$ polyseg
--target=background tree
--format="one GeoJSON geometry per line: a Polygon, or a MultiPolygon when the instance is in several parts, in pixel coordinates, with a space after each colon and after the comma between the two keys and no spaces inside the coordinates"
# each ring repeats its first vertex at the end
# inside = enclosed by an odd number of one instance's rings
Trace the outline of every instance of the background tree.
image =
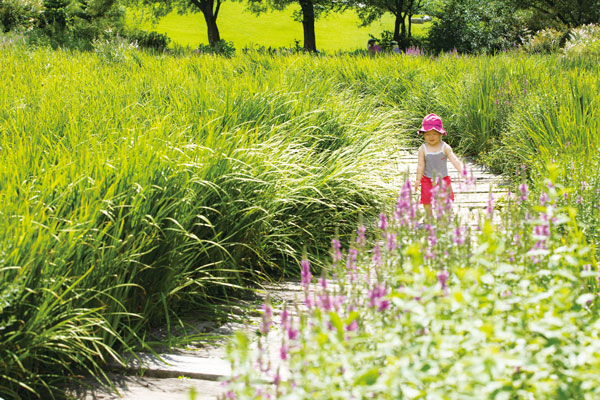
{"type": "Polygon", "coordinates": [[[449,0],[438,6],[433,23],[428,35],[428,48],[435,52],[456,50],[461,53],[474,53],[485,52],[489,53],[512,47],[520,42],[520,37],[525,36],[525,25],[521,15],[517,13],[515,6],[504,0],[491,0],[484,2],[477,0],[449,0]]]}
{"type": "MultiPolygon", "coordinates": [[[[221,38],[217,23],[217,19],[222,5],[225,0],[137,0],[136,4],[140,6],[145,6],[153,15],[156,18],[164,16],[170,12],[175,11],[181,14],[191,13],[200,11],[203,15],[207,28],[207,34],[210,47],[215,48],[221,40],[221,38]]],[[[234,1],[241,1],[239,0],[231,0],[234,1]]]]}
{"type": "Polygon", "coordinates": [[[384,14],[389,12],[395,17],[394,22],[393,40],[397,41],[400,47],[405,49],[410,45],[411,37],[411,18],[423,5],[423,0],[352,0],[351,3],[357,11],[357,13],[362,22],[362,26],[366,26],[380,19],[384,14]]]}
{"type": "Polygon", "coordinates": [[[529,12],[528,22],[535,31],[555,24],[556,25],[571,28],[585,24],[596,23],[600,23],[600,0],[505,0],[515,8],[521,10],[525,10],[529,12]]]}
{"type": "Polygon", "coordinates": [[[259,14],[265,12],[270,9],[273,10],[282,10],[293,4],[297,4],[301,7],[299,11],[294,12],[293,16],[294,20],[302,23],[304,40],[303,45],[303,49],[313,52],[317,50],[316,45],[315,22],[320,17],[325,15],[331,11],[335,10],[339,11],[345,8],[346,4],[343,2],[337,2],[330,0],[248,0],[249,8],[252,12],[259,14]]]}

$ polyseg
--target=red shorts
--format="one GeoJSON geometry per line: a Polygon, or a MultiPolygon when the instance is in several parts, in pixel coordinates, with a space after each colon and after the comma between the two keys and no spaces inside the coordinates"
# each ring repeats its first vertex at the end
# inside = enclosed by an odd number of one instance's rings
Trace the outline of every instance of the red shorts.
{"type": "MultiPolygon", "coordinates": [[[[423,176],[421,180],[421,195],[420,204],[431,204],[432,201],[433,185],[432,179],[427,177],[423,176]]],[[[442,179],[443,183],[443,187],[445,187],[448,192],[449,198],[454,202],[454,194],[452,190],[451,181],[450,176],[447,176],[442,179]]]]}

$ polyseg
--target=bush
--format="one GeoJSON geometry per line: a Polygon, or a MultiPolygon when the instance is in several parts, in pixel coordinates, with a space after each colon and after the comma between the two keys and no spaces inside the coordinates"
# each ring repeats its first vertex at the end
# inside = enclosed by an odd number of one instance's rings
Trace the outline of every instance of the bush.
{"type": "Polygon", "coordinates": [[[531,54],[535,53],[542,54],[549,54],[557,52],[559,50],[561,43],[565,37],[565,33],[551,28],[547,28],[537,32],[535,34],[528,37],[524,40],[522,49],[531,54]]]}
{"type": "Polygon", "coordinates": [[[127,38],[132,42],[136,42],[138,46],[143,48],[148,49],[159,51],[164,51],[167,47],[171,40],[166,34],[162,34],[155,31],[131,30],[125,30],[122,35],[127,38]]]}
{"type": "Polygon", "coordinates": [[[113,37],[105,39],[95,39],[92,44],[94,52],[105,62],[111,63],[118,62],[125,62],[131,59],[135,59],[136,58],[134,54],[137,50],[139,48],[137,44],[117,35],[113,37]]]}
{"type": "Polygon", "coordinates": [[[563,53],[567,58],[574,59],[587,59],[600,56],[600,26],[591,24],[587,25],[584,25],[575,29],[570,32],[568,39],[564,47],[563,53]]]}
{"type": "Polygon", "coordinates": [[[473,0],[450,0],[436,17],[428,34],[428,45],[430,50],[437,53],[451,51],[455,49],[460,53],[490,53],[510,48],[519,43],[523,32],[524,24],[516,15],[511,8],[506,5],[495,3],[483,3],[473,0]]]}
{"type": "Polygon", "coordinates": [[[235,48],[233,42],[222,39],[216,43],[214,47],[209,46],[211,45],[200,44],[195,51],[196,54],[215,54],[222,55],[228,57],[232,57],[235,53],[235,48]]]}
{"type": "Polygon", "coordinates": [[[41,12],[41,8],[38,4],[30,2],[26,2],[18,0],[0,0],[0,32],[21,31],[31,30],[34,25],[37,22],[41,12]]]}

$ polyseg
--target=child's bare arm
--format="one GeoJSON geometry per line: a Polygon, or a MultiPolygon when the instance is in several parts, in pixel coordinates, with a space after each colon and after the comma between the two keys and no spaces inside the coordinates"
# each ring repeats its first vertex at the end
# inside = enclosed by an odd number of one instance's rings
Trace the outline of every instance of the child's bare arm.
{"type": "Polygon", "coordinates": [[[444,149],[444,151],[449,160],[459,173],[459,177],[460,175],[462,173],[463,169],[463,165],[462,163],[457,157],[450,146],[446,145],[444,149]]]}
{"type": "Polygon", "coordinates": [[[425,168],[425,152],[423,148],[423,146],[422,145],[419,149],[418,154],[417,175],[416,174],[415,191],[421,190],[420,189],[420,182],[423,176],[425,168]]]}

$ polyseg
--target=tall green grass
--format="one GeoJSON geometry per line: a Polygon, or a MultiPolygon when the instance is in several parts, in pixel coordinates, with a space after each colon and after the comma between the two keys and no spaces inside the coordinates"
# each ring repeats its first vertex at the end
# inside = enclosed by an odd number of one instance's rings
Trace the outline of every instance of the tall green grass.
{"type": "MultiPolygon", "coordinates": [[[[327,254],[333,233],[350,234],[359,215],[374,215],[393,194],[384,183],[393,179],[384,168],[399,145],[420,140],[415,132],[424,114],[435,112],[443,117],[449,141],[462,155],[477,156],[497,171],[511,173],[522,164],[528,165],[532,180],[541,183],[549,161],[559,162],[568,181],[585,178],[587,161],[598,152],[598,71],[594,64],[555,56],[532,56],[518,53],[475,57],[348,56],[326,57],[295,55],[276,57],[253,52],[231,58],[150,56],[130,49],[92,54],[26,49],[22,44],[2,48],[0,95],[0,390],[9,399],[36,393],[49,397],[64,378],[85,369],[99,376],[104,361],[119,352],[145,346],[147,328],[156,323],[175,324],[179,315],[206,309],[267,278],[294,275],[302,248],[314,256],[313,266],[327,254]],[[569,170],[570,160],[578,161],[577,175],[569,170]]],[[[585,221],[593,225],[598,211],[590,208],[585,221]]],[[[593,201],[593,191],[586,190],[583,198],[593,201]]],[[[599,229],[587,229],[592,239],[599,229]]]]}
{"type": "Polygon", "coordinates": [[[349,233],[360,215],[375,214],[387,196],[382,171],[391,150],[397,114],[379,109],[376,97],[360,99],[332,80],[305,80],[315,66],[315,59],[299,57],[279,60],[257,54],[239,59],[154,57],[138,53],[131,57],[107,59],[91,54],[7,48],[0,69],[7,80],[0,87],[0,188],[1,206],[0,353],[1,392],[15,398],[26,393],[52,394],[64,373],[84,367],[93,369],[116,351],[143,346],[146,327],[217,303],[256,282],[295,274],[299,255],[304,247],[318,258],[328,253],[328,239],[337,231],[349,233]]]}

